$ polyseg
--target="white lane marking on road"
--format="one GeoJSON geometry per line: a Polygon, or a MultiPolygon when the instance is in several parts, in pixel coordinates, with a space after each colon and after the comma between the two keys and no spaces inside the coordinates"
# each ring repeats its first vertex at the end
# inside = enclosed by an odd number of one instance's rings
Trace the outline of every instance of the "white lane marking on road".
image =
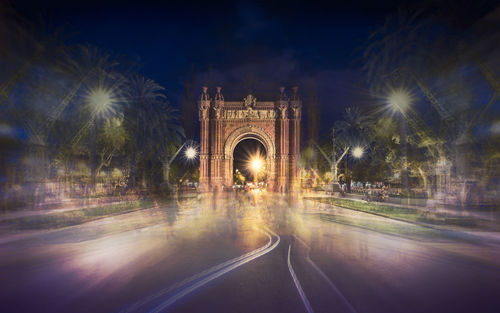
{"type": "Polygon", "coordinates": [[[158,292],[123,309],[119,312],[133,312],[153,301],[175,290],[179,290],[178,292],[155,308],[152,312],[160,307],[160,310],[164,309],[189,293],[199,288],[214,279],[240,266],[273,250],[280,243],[280,236],[267,228],[263,230],[257,228],[256,230],[266,235],[269,239],[266,245],[235,258],[207,269],[180,282],[163,289],[158,292]],[[273,244],[270,234],[276,237],[277,241],[273,244]],[[191,283],[193,283],[198,280],[193,286],[187,286],[191,283]]]}
{"type": "Polygon", "coordinates": [[[208,276],[197,282],[193,285],[187,288],[181,290],[177,293],[171,297],[160,304],[149,312],[154,313],[161,312],[180,299],[186,295],[192,292],[213,280],[243,265],[259,257],[268,253],[274,249],[278,245],[280,241],[280,237],[276,234],[269,230],[268,231],[272,234],[277,237],[277,241],[271,246],[269,246],[272,241],[272,237],[268,234],[270,233],[263,232],[268,236],[270,241],[268,243],[266,249],[261,249],[253,250],[258,252],[249,255],[244,258],[213,273],[208,276]]]}
{"type": "Polygon", "coordinates": [[[291,264],[290,259],[291,244],[289,244],[288,255],[288,259],[287,264],[288,262],[288,268],[293,280],[296,287],[298,291],[303,303],[306,308],[307,312],[312,313],[314,312],[305,294],[295,273],[291,264]]]}
{"type": "Polygon", "coordinates": [[[307,255],[306,259],[311,266],[315,269],[326,282],[330,287],[344,303],[346,306],[350,311],[351,312],[356,313],[356,311],[349,301],[346,299],[342,293],[336,286],[321,269],[320,267],[316,265],[316,264],[310,257],[310,248],[302,239],[297,236],[293,236],[307,248],[307,255]]]}

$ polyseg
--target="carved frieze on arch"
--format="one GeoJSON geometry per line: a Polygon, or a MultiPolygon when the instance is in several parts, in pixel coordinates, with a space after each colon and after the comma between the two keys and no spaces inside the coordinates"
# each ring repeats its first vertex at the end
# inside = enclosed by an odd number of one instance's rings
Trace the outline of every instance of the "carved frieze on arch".
{"type": "Polygon", "coordinates": [[[256,126],[250,125],[246,125],[236,129],[229,135],[225,141],[224,148],[224,154],[226,159],[229,159],[233,157],[233,152],[236,146],[241,140],[246,139],[255,139],[259,141],[263,144],[266,149],[267,158],[275,159],[276,151],[274,142],[269,134],[262,128],[256,126]]]}

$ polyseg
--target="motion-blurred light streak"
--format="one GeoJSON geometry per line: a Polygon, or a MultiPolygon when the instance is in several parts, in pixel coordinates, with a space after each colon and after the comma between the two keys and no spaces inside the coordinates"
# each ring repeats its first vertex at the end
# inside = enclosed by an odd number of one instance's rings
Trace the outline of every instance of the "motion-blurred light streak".
{"type": "Polygon", "coordinates": [[[150,312],[162,312],[179,300],[184,297],[207,284],[213,280],[239,267],[274,250],[280,244],[280,236],[268,229],[255,229],[268,237],[269,241],[264,246],[245,254],[205,270],[178,283],[168,287],[155,294],[148,297],[133,304],[129,307],[122,309],[121,312],[134,312],[159,298],[169,296],[159,304],[147,311],[150,312]],[[171,295],[168,294],[175,291],[175,293],[171,295]],[[274,244],[272,239],[275,239],[274,244]]]}

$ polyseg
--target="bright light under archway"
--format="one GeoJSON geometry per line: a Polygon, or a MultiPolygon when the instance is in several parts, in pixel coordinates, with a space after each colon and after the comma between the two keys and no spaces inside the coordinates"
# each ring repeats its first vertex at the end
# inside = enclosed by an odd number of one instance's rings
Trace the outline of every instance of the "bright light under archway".
{"type": "Polygon", "coordinates": [[[259,156],[255,156],[250,160],[250,164],[249,165],[251,170],[255,173],[259,173],[263,168],[264,163],[263,159],[259,156]]]}

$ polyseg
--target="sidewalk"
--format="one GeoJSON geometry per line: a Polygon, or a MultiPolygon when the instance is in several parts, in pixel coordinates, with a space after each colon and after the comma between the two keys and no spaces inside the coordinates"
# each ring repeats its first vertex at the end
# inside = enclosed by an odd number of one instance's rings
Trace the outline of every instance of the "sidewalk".
{"type": "Polygon", "coordinates": [[[19,217],[0,220],[0,245],[3,244],[61,230],[76,226],[83,225],[90,222],[94,222],[106,218],[136,211],[161,207],[162,204],[152,199],[143,200],[125,200],[106,203],[99,203],[84,207],[68,208],[47,210],[40,214],[34,214],[38,211],[29,211],[30,214],[19,217]]]}
{"type": "Polygon", "coordinates": [[[368,201],[347,197],[337,197],[320,193],[309,193],[303,195],[303,198],[327,203],[348,209],[354,210],[412,223],[434,228],[438,227],[443,229],[465,231],[489,231],[496,232],[500,231],[500,212],[479,212],[465,209],[459,210],[442,207],[442,208],[395,204],[384,202],[366,202],[368,201]]]}
{"type": "Polygon", "coordinates": [[[337,197],[323,193],[325,192],[313,192],[306,195],[306,196],[326,198],[330,198],[333,197],[339,199],[347,199],[357,201],[364,203],[371,203],[377,205],[382,205],[401,208],[408,209],[412,209],[434,213],[439,213],[453,215],[460,217],[464,216],[477,218],[478,219],[490,220],[492,219],[500,223],[500,210],[494,213],[488,212],[482,212],[475,210],[468,210],[464,208],[451,207],[451,206],[446,207],[444,204],[440,203],[433,199],[428,199],[426,205],[399,204],[391,202],[382,202],[372,201],[368,202],[361,199],[364,196],[356,194],[346,194],[342,197],[337,197]]]}
{"type": "Polygon", "coordinates": [[[16,211],[0,213],[0,221],[32,216],[44,215],[83,209],[116,204],[128,202],[137,200],[137,196],[127,196],[123,197],[113,197],[91,198],[65,199],[56,202],[52,201],[39,205],[37,209],[28,208],[15,210],[16,211]]]}

